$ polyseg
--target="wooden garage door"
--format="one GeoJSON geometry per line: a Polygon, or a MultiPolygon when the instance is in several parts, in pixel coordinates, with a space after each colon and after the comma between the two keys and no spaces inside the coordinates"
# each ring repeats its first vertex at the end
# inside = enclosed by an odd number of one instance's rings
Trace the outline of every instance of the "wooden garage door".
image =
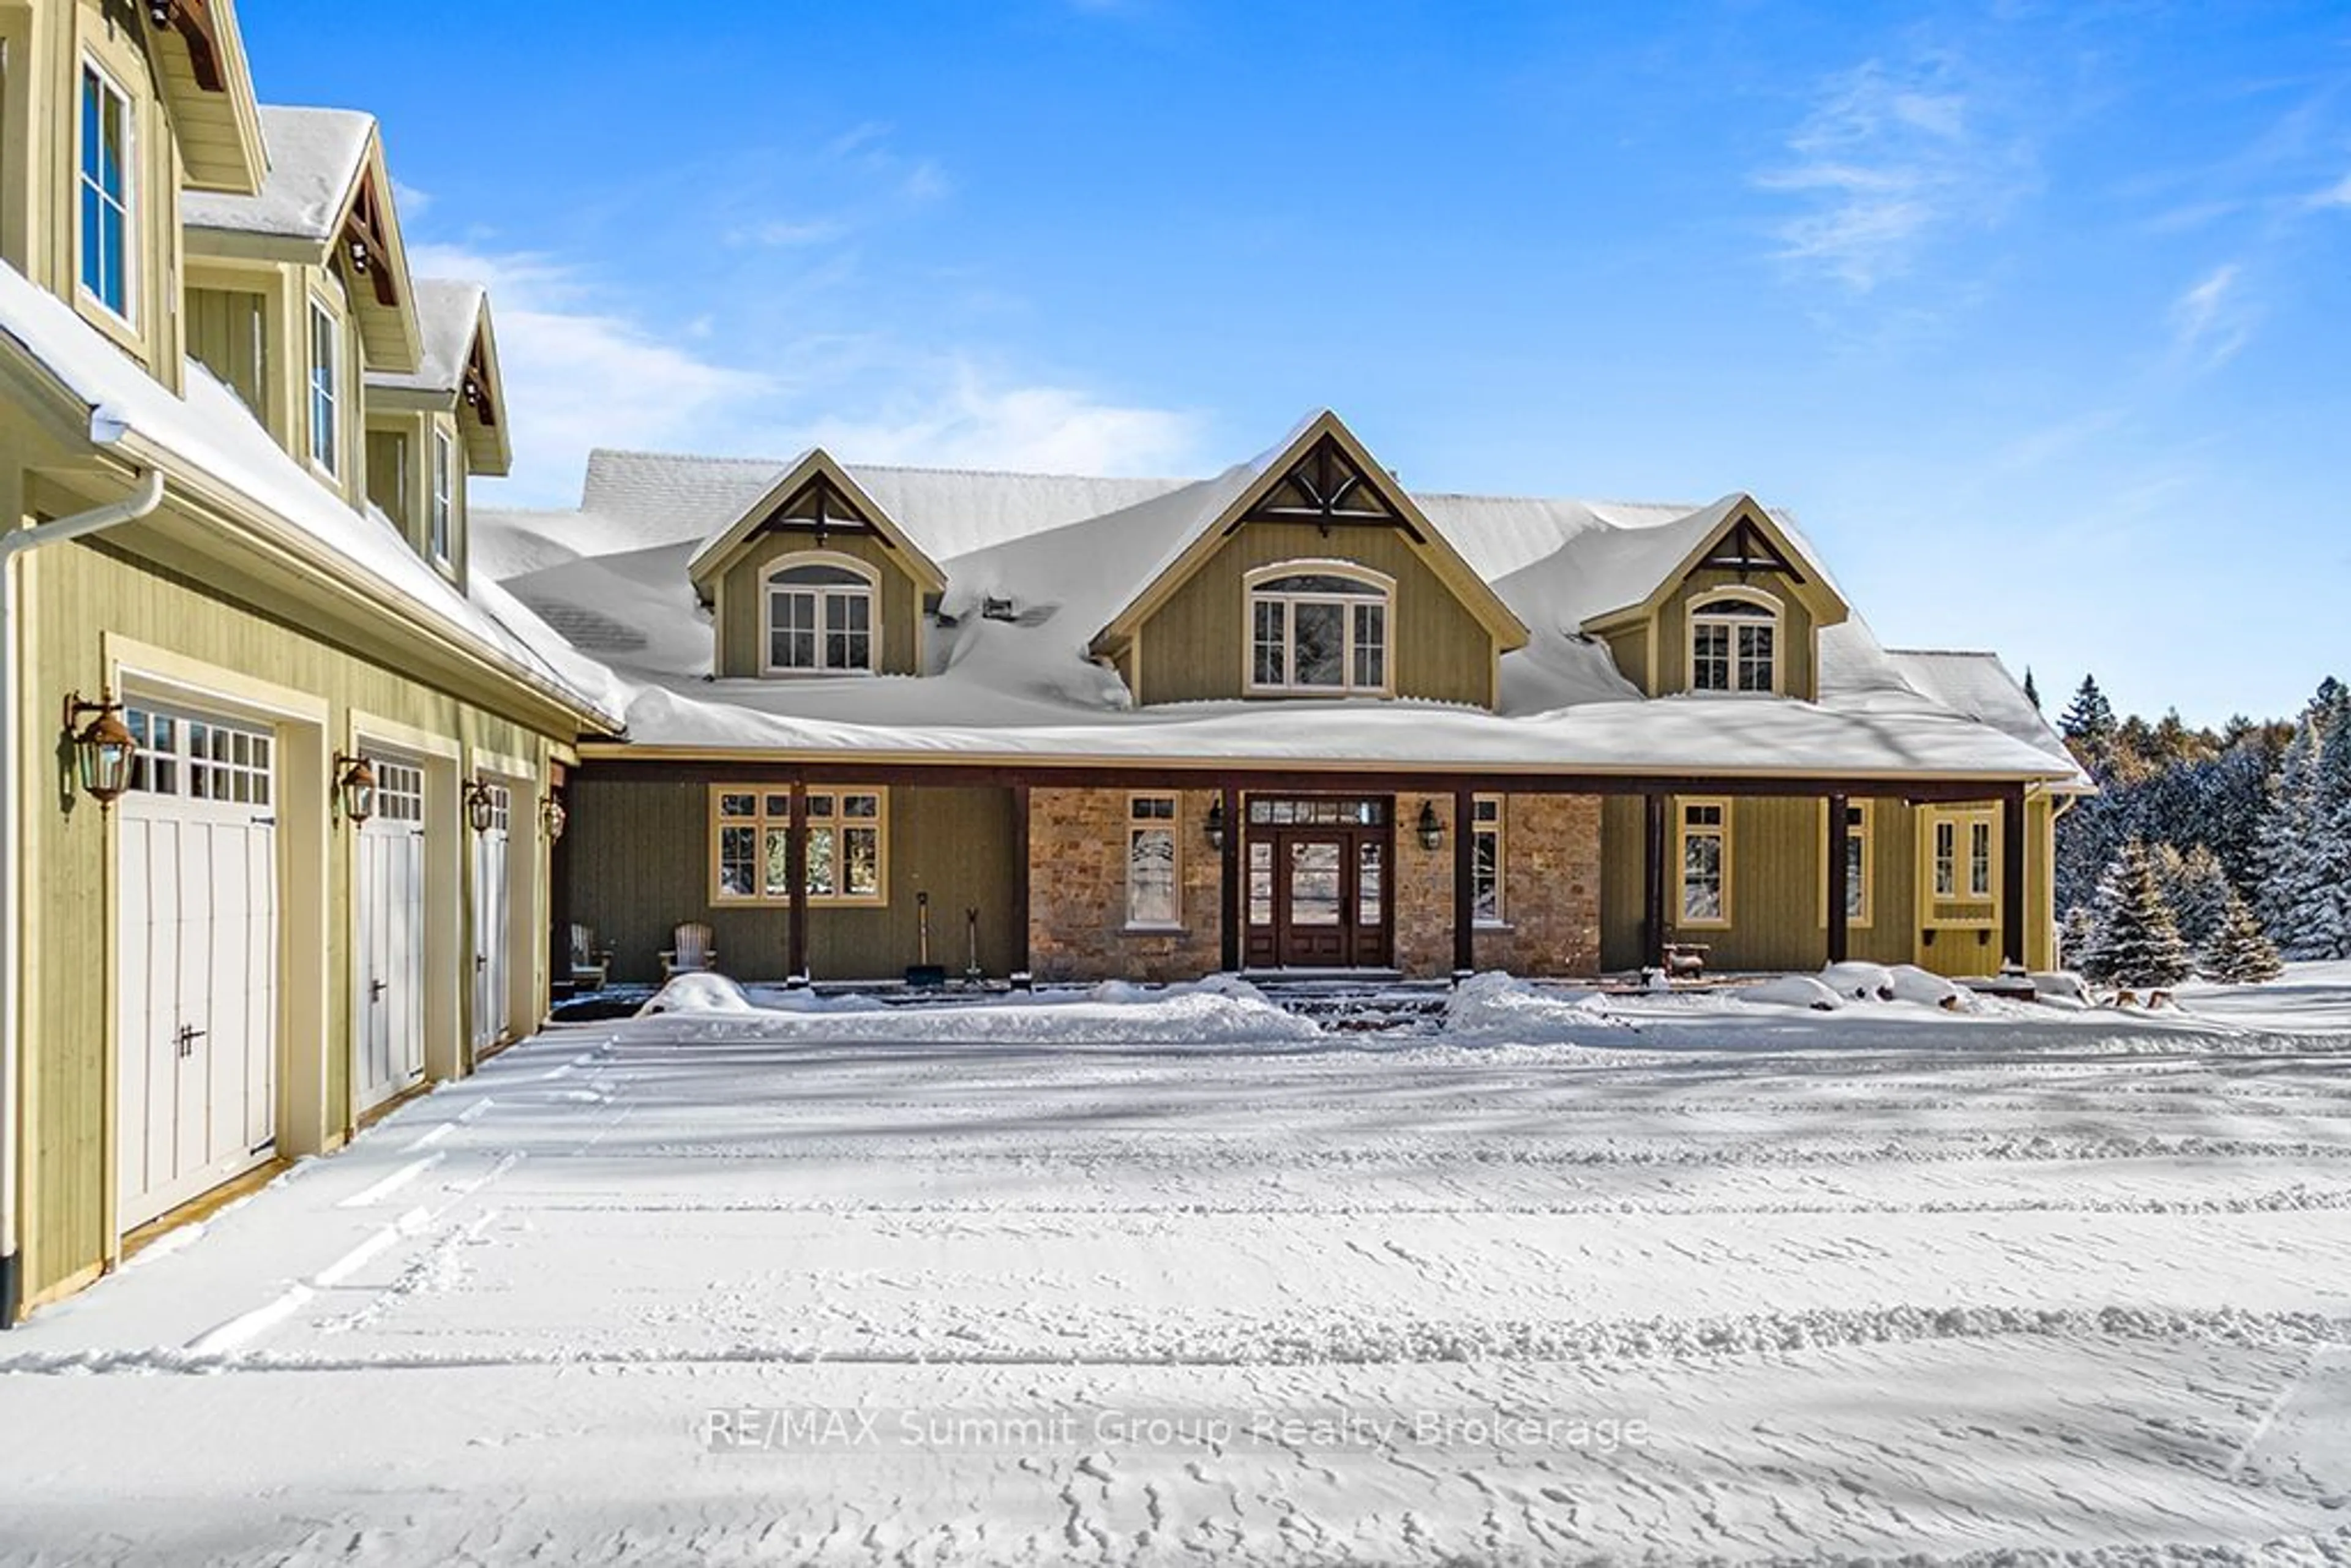
{"type": "Polygon", "coordinates": [[[119,1225],[127,1230],[267,1159],[276,1137],[279,900],[276,845],[274,741],[266,728],[193,712],[132,705],[125,716],[141,746],[131,790],[120,801],[117,907],[119,1225]]]}
{"type": "Polygon", "coordinates": [[[409,760],[370,754],[378,786],[375,811],[356,835],[354,989],[352,1001],[353,1087],[356,1108],[362,1112],[421,1082],[423,1076],[424,998],[425,832],[423,768],[409,760]]]}

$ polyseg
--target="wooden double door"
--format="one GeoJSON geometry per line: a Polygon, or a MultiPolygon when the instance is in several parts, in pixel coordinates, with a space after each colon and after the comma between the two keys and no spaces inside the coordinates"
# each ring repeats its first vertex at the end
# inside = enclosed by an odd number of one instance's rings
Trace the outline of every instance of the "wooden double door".
{"type": "Polygon", "coordinates": [[[1393,966],[1393,890],[1394,839],[1392,802],[1384,798],[1251,799],[1245,841],[1247,925],[1246,963],[1252,968],[1385,968],[1393,966]]]}

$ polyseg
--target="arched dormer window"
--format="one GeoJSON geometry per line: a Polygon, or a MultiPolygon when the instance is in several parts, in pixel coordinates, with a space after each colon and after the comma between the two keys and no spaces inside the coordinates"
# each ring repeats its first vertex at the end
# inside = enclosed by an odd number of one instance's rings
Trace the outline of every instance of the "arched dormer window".
{"type": "Polygon", "coordinates": [[[871,568],[851,557],[830,554],[801,554],[778,560],[762,577],[765,674],[868,673],[877,667],[876,575],[871,568]]]}
{"type": "Polygon", "coordinates": [[[1394,580],[1349,562],[1291,561],[1257,570],[1248,576],[1249,691],[1265,694],[1386,694],[1391,690],[1388,632],[1395,594],[1394,580]]]}
{"type": "Polygon", "coordinates": [[[1694,600],[1689,610],[1689,687],[1698,693],[1772,694],[1782,690],[1781,650],[1782,616],[1778,601],[1754,591],[1733,589],[1715,591],[1694,600]]]}

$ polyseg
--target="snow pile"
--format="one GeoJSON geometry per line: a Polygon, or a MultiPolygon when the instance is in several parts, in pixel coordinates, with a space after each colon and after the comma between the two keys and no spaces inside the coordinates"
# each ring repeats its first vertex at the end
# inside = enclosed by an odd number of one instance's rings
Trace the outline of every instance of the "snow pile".
{"type": "Polygon", "coordinates": [[[1823,1012],[1835,1011],[1845,1004],[1844,995],[1822,979],[1812,976],[1784,975],[1738,989],[1737,998],[1749,1003],[1802,1008],[1823,1012]]]}
{"type": "Polygon", "coordinates": [[[758,1009],[738,983],[725,976],[707,971],[674,976],[661,990],[640,1009],[638,1017],[649,1017],[667,1013],[707,1013],[748,1014],[758,1009]]]}
{"type": "Polygon", "coordinates": [[[1537,985],[1499,971],[1490,971],[1471,977],[1456,988],[1446,1010],[1446,1033],[1468,1043],[1482,1043],[1505,1039],[1515,1044],[1571,1044],[1604,1043],[1594,1037],[1628,1027],[1608,1012],[1597,993],[1566,991],[1537,985]]]}
{"type": "Polygon", "coordinates": [[[1226,977],[1159,988],[1114,980],[1085,990],[937,1003],[887,1001],[872,996],[823,996],[810,990],[747,992],[733,979],[714,973],[677,976],[639,1011],[641,1019],[665,1015],[708,1022],[691,1038],[746,1032],[760,1037],[813,1036],[846,1041],[975,1044],[1218,1046],[1321,1040],[1319,1026],[1271,1004],[1254,986],[1226,977]]]}

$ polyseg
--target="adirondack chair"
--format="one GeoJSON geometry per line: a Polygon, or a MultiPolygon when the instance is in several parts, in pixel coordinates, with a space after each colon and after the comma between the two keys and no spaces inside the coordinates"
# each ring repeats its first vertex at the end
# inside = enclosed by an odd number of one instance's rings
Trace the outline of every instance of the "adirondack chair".
{"type": "Polygon", "coordinates": [[[716,957],[712,929],[706,924],[686,923],[674,927],[673,948],[660,953],[664,978],[682,973],[715,970],[716,957]]]}
{"type": "Polygon", "coordinates": [[[608,984],[611,952],[596,946],[592,927],[574,922],[569,928],[569,982],[575,991],[602,990],[608,984]]]}

